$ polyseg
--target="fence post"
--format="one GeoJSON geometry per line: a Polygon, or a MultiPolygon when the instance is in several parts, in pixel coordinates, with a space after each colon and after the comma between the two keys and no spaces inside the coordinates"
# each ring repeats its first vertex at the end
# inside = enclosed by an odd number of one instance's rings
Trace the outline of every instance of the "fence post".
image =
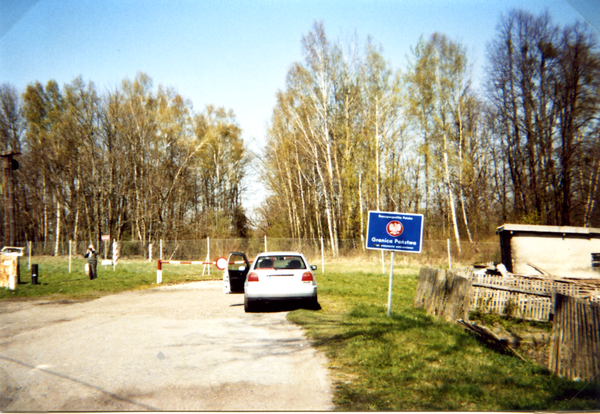
{"type": "Polygon", "coordinates": [[[157,275],[157,284],[160,284],[162,281],[162,262],[159,258],[158,262],[157,275]]]}
{"type": "Polygon", "coordinates": [[[113,250],[112,254],[113,270],[114,273],[116,266],[116,262],[118,259],[119,254],[118,253],[118,248],[117,244],[116,239],[113,239],[113,250]]]}

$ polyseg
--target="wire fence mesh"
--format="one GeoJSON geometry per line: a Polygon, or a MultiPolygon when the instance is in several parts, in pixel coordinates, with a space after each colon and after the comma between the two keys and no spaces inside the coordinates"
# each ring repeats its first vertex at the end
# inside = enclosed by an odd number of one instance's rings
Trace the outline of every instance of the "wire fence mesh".
{"type": "MultiPolygon", "coordinates": [[[[244,239],[213,239],[172,241],[160,240],[150,242],[136,241],[118,241],[119,260],[125,259],[214,261],[220,257],[227,257],[230,252],[244,252],[250,259],[264,251],[300,251],[310,260],[332,259],[334,255],[330,246],[325,240],[311,239],[264,238],[248,238],[244,239]]],[[[421,254],[407,253],[396,258],[406,263],[437,265],[442,264],[475,263],[500,262],[500,246],[498,242],[461,242],[460,249],[456,242],[451,242],[449,247],[447,240],[423,240],[421,254]]],[[[68,242],[32,242],[19,246],[25,248],[24,255],[39,256],[82,256],[87,250],[88,242],[68,242]]],[[[381,251],[365,249],[361,239],[340,239],[338,258],[360,258],[376,260],[381,257],[381,251]]],[[[113,252],[112,241],[107,241],[95,246],[96,250],[101,258],[112,259],[113,252]]]]}

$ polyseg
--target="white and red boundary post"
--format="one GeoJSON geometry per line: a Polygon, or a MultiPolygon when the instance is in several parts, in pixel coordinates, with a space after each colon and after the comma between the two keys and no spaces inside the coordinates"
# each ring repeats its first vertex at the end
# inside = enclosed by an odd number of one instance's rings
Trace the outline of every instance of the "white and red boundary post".
{"type": "Polygon", "coordinates": [[[157,284],[162,283],[162,264],[168,264],[187,265],[185,264],[194,265],[216,265],[220,270],[224,270],[227,265],[227,258],[221,257],[214,262],[202,261],[182,261],[162,260],[158,259],[157,278],[157,284]]]}
{"type": "Polygon", "coordinates": [[[157,282],[155,283],[160,284],[162,281],[162,262],[159,258],[158,262],[157,277],[157,282]]]}

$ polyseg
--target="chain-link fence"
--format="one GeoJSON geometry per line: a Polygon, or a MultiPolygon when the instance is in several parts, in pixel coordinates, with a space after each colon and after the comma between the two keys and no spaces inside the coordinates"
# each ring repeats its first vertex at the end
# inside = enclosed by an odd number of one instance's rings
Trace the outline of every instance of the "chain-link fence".
{"type": "MultiPolygon", "coordinates": [[[[264,251],[300,251],[312,261],[319,261],[323,257],[328,260],[334,256],[328,240],[269,238],[252,238],[248,239],[210,239],[198,240],[141,242],[143,241],[118,241],[119,259],[174,260],[215,261],[218,257],[227,257],[230,252],[244,252],[250,259],[264,251]]],[[[424,240],[421,254],[410,253],[402,254],[404,262],[430,265],[445,264],[450,260],[454,263],[478,263],[500,261],[500,249],[499,242],[460,242],[460,252],[456,242],[451,242],[449,248],[447,240],[424,240]]],[[[82,256],[87,250],[89,242],[66,242],[56,243],[32,242],[24,245],[24,255],[39,256],[82,256]]],[[[360,258],[377,260],[382,256],[380,251],[365,249],[361,239],[341,239],[339,243],[339,258],[360,258]]],[[[112,259],[112,241],[107,241],[95,246],[100,258],[112,259]]]]}

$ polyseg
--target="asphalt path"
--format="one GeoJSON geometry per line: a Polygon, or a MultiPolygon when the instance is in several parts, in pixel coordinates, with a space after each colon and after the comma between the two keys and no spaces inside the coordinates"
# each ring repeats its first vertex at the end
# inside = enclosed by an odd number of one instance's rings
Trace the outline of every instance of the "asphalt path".
{"type": "Polygon", "coordinates": [[[245,314],[242,295],[224,295],[219,281],[204,281],[112,295],[89,301],[0,301],[0,411],[172,411],[289,410],[300,411],[333,409],[331,385],[324,356],[311,347],[300,328],[286,320],[286,312],[265,312],[245,314]]]}

